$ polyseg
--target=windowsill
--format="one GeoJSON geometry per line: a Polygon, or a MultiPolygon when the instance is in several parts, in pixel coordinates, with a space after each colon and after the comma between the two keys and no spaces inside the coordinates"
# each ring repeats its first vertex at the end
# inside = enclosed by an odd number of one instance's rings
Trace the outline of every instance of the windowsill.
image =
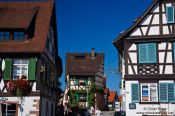
{"type": "Polygon", "coordinates": [[[160,102],[139,102],[139,104],[160,104],[160,102]]]}
{"type": "Polygon", "coordinates": [[[175,104],[175,101],[174,103],[170,102],[139,102],[139,104],[167,104],[172,103],[170,104],[175,104]]]}
{"type": "Polygon", "coordinates": [[[0,42],[23,42],[27,40],[25,39],[23,40],[0,40],[0,42]]]}

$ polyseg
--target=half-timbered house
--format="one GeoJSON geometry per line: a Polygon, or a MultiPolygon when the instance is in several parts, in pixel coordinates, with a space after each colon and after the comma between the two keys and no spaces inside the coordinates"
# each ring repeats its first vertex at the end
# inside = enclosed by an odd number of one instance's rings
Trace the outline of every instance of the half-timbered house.
{"type": "Polygon", "coordinates": [[[54,0],[2,0],[0,2],[0,112],[2,116],[8,115],[9,116],[55,116],[56,103],[58,92],[58,82],[62,72],[62,63],[61,59],[58,55],[57,29],[56,26],[56,12],[55,7],[54,0]]]}
{"type": "Polygon", "coordinates": [[[171,116],[175,114],[175,68],[175,18],[174,14],[175,10],[175,0],[154,0],[147,10],[137,19],[131,27],[119,35],[113,42],[116,48],[118,48],[119,54],[119,61],[120,71],[122,74],[121,86],[122,104],[122,110],[126,111],[126,116],[145,116],[156,115],[171,116]]]}
{"type": "Polygon", "coordinates": [[[103,109],[105,106],[104,91],[105,83],[106,83],[104,75],[104,54],[102,53],[95,53],[94,49],[93,48],[91,53],[67,53],[66,56],[66,81],[67,83],[66,88],[65,92],[66,90],[65,96],[69,96],[66,98],[68,99],[64,101],[64,105],[67,102],[70,107],[71,107],[72,104],[70,92],[73,92],[73,99],[77,100],[75,104],[81,108],[86,108],[91,106],[101,108],[99,109],[103,109]],[[90,103],[94,103],[93,105],[90,103]]]}

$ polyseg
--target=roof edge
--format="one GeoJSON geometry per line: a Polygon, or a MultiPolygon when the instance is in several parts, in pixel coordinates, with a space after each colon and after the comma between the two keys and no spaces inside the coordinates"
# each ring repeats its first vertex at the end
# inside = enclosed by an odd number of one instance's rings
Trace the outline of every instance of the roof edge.
{"type": "Polygon", "coordinates": [[[121,42],[123,41],[123,37],[124,37],[136,27],[145,17],[152,9],[159,1],[160,0],[153,0],[153,2],[151,4],[143,14],[139,17],[135,23],[128,28],[125,32],[121,34],[116,38],[112,41],[113,45],[118,48],[120,49],[121,42]]]}

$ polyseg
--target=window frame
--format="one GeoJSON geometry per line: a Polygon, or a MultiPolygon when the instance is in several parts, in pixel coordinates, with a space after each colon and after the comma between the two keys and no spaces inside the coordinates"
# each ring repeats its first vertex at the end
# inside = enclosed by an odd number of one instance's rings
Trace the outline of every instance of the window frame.
{"type": "Polygon", "coordinates": [[[23,30],[21,30],[17,31],[19,30],[10,31],[6,30],[8,31],[5,30],[0,30],[0,36],[0,38],[1,38],[1,35],[2,37],[2,39],[1,39],[0,40],[1,41],[22,41],[26,40],[26,32],[23,30]],[[19,34],[17,35],[16,36],[16,37],[19,36],[18,39],[15,39],[14,35],[15,37],[15,32],[19,34]],[[6,32],[7,34],[7,32],[9,33],[9,35],[5,34],[6,32]],[[7,39],[5,39],[6,37],[10,37],[7,39]],[[22,39],[19,37],[24,37],[22,39]],[[4,34],[1,34],[1,33],[3,33],[5,33],[4,34]],[[24,33],[22,34],[19,33],[24,33]]]}
{"type": "Polygon", "coordinates": [[[12,34],[12,40],[19,41],[25,40],[25,32],[23,31],[13,31],[12,34]],[[22,39],[19,37],[24,37],[22,39]],[[17,39],[14,38],[17,37],[17,39]],[[16,34],[15,35],[15,33],[16,33],[16,34]],[[22,33],[22,34],[21,35],[21,33],[22,33]]]}
{"type": "Polygon", "coordinates": [[[23,67],[27,68],[27,74],[24,76],[26,76],[26,80],[28,80],[29,70],[29,61],[28,59],[13,59],[13,65],[12,63],[13,67],[12,73],[13,71],[12,76],[13,80],[17,80],[19,78],[14,78],[14,76],[18,76],[18,74],[14,74],[14,66],[16,66],[20,67],[20,70],[19,79],[21,79],[22,74],[23,76],[22,72],[23,70],[22,69],[23,67]],[[19,64],[15,64],[15,62],[14,64],[15,60],[17,60],[21,63],[19,64]],[[22,64],[22,61],[27,61],[28,63],[26,64],[22,64]]]}
{"type": "Polygon", "coordinates": [[[0,41],[7,41],[11,40],[11,33],[8,31],[0,31],[0,41]],[[6,37],[7,37],[9,36],[9,38],[7,40],[6,37]],[[3,39],[1,39],[2,36],[3,39]],[[5,34],[8,33],[10,34],[5,34]]]}
{"type": "Polygon", "coordinates": [[[140,95],[141,99],[140,97],[141,102],[158,102],[159,101],[158,92],[158,84],[156,83],[140,83],[140,95]],[[142,87],[144,86],[147,85],[148,87],[148,101],[143,101],[143,96],[142,93],[143,95],[142,90],[143,92],[142,87]],[[150,89],[152,84],[153,85],[155,86],[156,84],[156,101],[151,101],[151,89],[150,89]]]}

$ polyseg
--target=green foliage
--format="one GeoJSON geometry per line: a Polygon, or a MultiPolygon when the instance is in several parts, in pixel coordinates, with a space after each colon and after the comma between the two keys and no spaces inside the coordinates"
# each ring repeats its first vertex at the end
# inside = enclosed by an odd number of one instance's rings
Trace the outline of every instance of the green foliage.
{"type": "Polygon", "coordinates": [[[95,87],[96,89],[94,81],[91,81],[91,83],[88,93],[88,106],[94,106],[95,102],[95,87]]]}
{"type": "Polygon", "coordinates": [[[69,107],[77,107],[78,105],[77,101],[76,100],[76,95],[74,91],[73,90],[69,90],[69,93],[68,94],[70,98],[68,104],[69,107]]]}
{"type": "Polygon", "coordinates": [[[89,88],[88,91],[88,92],[85,90],[69,90],[68,95],[70,99],[69,100],[69,104],[68,102],[69,107],[78,107],[78,102],[76,97],[78,96],[76,95],[83,94],[87,94],[88,106],[91,107],[89,106],[94,106],[95,104],[95,92],[99,92],[99,93],[103,94],[104,92],[102,88],[96,88],[95,81],[93,80],[91,80],[91,85],[87,88],[89,88]]]}

